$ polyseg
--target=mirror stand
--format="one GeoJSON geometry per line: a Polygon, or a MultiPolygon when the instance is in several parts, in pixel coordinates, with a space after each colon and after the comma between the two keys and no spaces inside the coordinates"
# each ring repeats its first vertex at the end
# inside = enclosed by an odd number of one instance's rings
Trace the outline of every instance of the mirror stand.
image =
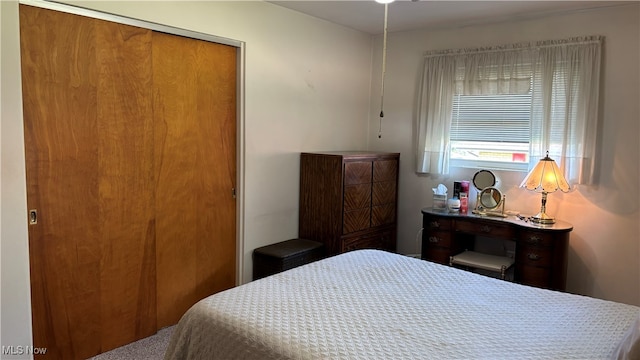
{"type": "Polygon", "coordinates": [[[496,187],[496,176],[490,170],[480,170],[473,176],[473,184],[478,191],[476,204],[472,213],[482,216],[508,217],[505,214],[505,195],[496,187]]]}
{"type": "Polygon", "coordinates": [[[507,217],[505,213],[505,208],[506,196],[497,189],[492,187],[484,189],[478,193],[475,208],[471,213],[482,216],[507,217]]]}

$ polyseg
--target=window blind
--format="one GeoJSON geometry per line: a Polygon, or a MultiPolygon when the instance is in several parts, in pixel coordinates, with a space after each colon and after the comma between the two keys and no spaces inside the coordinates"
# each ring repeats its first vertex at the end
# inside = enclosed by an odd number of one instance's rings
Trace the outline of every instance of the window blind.
{"type": "Polygon", "coordinates": [[[521,95],[455,95],[453,99],[452,118],[450,137],[450,141],[500,142],[528,144],[530,139],[531,93],[521,95]]]}

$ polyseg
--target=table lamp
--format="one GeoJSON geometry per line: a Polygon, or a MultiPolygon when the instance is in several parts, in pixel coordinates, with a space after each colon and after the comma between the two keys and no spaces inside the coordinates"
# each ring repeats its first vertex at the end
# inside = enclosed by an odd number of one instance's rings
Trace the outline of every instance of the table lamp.
{"type": "Polygon", "coordinates": [[[542,193],[542,198],[541,209],[539,213],[529,218],[531,222],[542,224],[551,224],[555,223],[555,219],[546,213],[546,209],[547,193],[554,192],[559,189],[564,192],[568,192],[570,187],[554,160],[550,158],[547,151],[546,155],[528,174],[520,185],[528,190],[534,191],[542,193]]]}

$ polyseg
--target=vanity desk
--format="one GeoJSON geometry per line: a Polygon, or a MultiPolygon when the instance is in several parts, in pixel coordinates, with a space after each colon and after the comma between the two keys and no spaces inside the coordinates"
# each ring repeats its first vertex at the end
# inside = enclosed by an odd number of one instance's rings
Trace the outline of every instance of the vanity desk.
{"type": "Polygon", "coordinates": [[[482,237],[501,240],[515,241],[514,270],[514,282],[537,287],[565,291],[569,236],[573,228],[571,224],[558,220],[554,224],[542,225],[525,221],[515,216],[499,217],[484,215],[453,213],[444,210],[429,208],[422,208],[423,218],[422,249],[421,259],[427,260],[443,264],[449,265],[452,256],[458,255],[466,250],[473,250],[475,237],[482,237]]]}

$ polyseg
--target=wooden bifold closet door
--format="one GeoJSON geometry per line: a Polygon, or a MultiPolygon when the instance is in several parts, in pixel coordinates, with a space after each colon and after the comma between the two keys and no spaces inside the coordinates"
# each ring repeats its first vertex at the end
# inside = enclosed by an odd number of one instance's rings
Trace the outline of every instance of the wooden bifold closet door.
{"type": "Polygon", "coordinates": [[[84,359],[155,333],[158,329],[176,323],[184,312],[197,300],[235,285],[236,231],[235,200],[232,193],[236,180],[236,47],[162,33],[146,29],[20,4],[20,28],[28,206],[37,222],[29,226],[29,239],[34,347],[47,347],[46,359],[84,359]]]}

